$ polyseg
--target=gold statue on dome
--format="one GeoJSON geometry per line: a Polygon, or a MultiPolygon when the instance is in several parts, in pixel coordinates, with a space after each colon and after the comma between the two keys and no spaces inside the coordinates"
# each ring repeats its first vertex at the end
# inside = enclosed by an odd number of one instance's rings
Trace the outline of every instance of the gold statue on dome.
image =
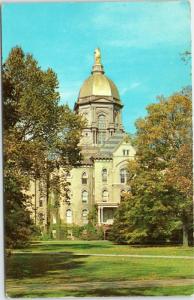
{"type": "Polygon", "coordinates": [[[101,64],[101,56],[100,49],[98,48],[96,48],[94,52],[94,56],[95,64],[101,64]]]}

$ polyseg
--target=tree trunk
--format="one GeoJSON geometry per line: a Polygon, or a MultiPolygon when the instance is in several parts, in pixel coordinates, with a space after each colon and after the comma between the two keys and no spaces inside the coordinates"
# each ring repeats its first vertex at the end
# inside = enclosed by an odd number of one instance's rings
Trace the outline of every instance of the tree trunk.
{"type": "Polygon", "coordinates": [[[183,245],[184,247],[188,247],[189,245],[188,232],[187,228],[185,224],[183,224],[183,245]]]}
{"type": "Polygon", "coordinates": [[[50,183],[49,185],[50,181],[49,183],[50,178],[49,173],[47,173],[47,177],[46,181],[47,180],[46,184],[47,188],[46,194],[47,210],[46,227],[46,231],[49,236],[50,234],[50,183]]]}

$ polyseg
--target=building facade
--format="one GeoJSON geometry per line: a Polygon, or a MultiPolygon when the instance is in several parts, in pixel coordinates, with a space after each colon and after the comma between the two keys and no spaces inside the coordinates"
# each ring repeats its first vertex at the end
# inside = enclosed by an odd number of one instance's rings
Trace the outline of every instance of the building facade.
{"type": "MultiPolygon", "coordinates": [[[[94,64],[92,68],[91,74],[84,82],[80,90],[79,95],[74,107],[74,112],[81,115],[86,119],[86,124],[83,130],[80,145],[83,158],[81,164],[70,171],[67,177],[69,184],[68,193],[68,200],[60,199],[60,205],[57,210],[52,211],[50,220],[54,226],[60,219],[60,223],[69,224],[83,225],[88,223],[88,214],[95,208],[97,211],[97,221],[98,225],[112,225],[115,211],[122,200],[125,193],[129,192],[130,188],[127,184],[128,166],[128,161],[134,159],[135,151],[131,144],[128,136],[125,132],[122,123],[122,116],[121,112],[123,106],[116,86],[105,74],[101,59],[100,50],[96,48],[94,58],[94,64]]],[[[31,192],[33,189],[33,202],[35,207],[36,223],[46,227],[48,208],[44,197],[41,197],[41,182],[34,182],[31,187],[31,192]]],[[[52,234],[55,235],[55,229],[52,234]]]]}

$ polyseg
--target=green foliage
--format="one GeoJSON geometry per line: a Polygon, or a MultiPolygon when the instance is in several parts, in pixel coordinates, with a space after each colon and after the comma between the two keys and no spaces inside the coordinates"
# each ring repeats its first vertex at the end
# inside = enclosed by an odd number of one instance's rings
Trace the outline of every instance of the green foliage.
{"type": "Polygon", "coordinates": [[[74,238],[81,239],[84,228],[84,226],[75,225],[75,224],[71,227],[72,229],[72,234],[74,238]]]}
{"type": "Polygon", "coordinates": [[[88,216],[88,220],[89,224],[94,225],[92,226],[96,226],[98,219],[98,215],[97,208],[95,205],[89,212],[88,216]]]}
{"type": "Polygon", "coordinates": [[[188,239],[189,233],[192,229],[192,124],[192,117],[191,94],[183,92],[176,94],[167,99],[160,97],[159,103],[150,105],[147,109],[149,114],[143,119],[137,121],[137,134],[135,142],[137,150],[136,160],[129,163],[129,183],[131,186],[131,192],[125,202],[121,204],[115,219],[111,234],[111,238],[117,242],[136,243],[162,243],[172,241],[180,242],[180,230],[183,230],[183,243],[188,245],[188,239]]]}
{"type": "Polygon", "coordinates": [[[89,223],[83,226],[74,225],[70,228],[72,228],[72,234],[74,238],[85,240],[99,240],[103,239],[103,231],[101,227],[95,226],[89,223]]]}
{"type": "Polygon", "coordinates": [[[58,180],[59,176],[58,172],[59,166],[63,168],[64,172],[80,159],[78,144],[83,122],[80,117],[71,112],[67,105],[64,106],[59,104],[58,82],[56,74],[50,69],[43,71],[31,54],[25,54],[21,48],[15,47],[11,51],[7,59],[3,65],[2,73],[3,93],[3,119],[4,135],[3,139],[4,147],[4,163],[5,213],[6,217],[5,221],[6,247],[14,247],[19,244],[24,245],[29,238],[33,231],[30,219],[30,211],[32,211],[30,200],[24,191],[28,189],[30,179],[39,179],[41,178],[47,182],[47,198],[49,203],[49,195],[52,189],[58,191],[62,185],[64,192],[67,187],[65,176],[62,176],[63,180],[58,180]],[[52,179],[50,175],[52,172],[52,179]]]}
{"type": "Polygon", "coordinates": [[[99,240],[103,239],[103,232],[101,227],[96,227],[91,224],[86,224],[88,225],[82,226],[84,227],[83,230],[81,237],[84,240],[99,240]]]}

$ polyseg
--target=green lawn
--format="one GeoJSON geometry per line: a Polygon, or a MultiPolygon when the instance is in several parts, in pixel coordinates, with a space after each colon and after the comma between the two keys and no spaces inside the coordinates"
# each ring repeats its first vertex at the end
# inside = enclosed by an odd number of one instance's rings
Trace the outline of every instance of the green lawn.
{"type": "MultiPolygon", "coordinates": [[[[193,247],[182,248],[182,246],[172,247],[161,246],[155,247],[130,246],[126,245],[116,245],[109,241],[58,241],[34,241],[29,248],[22,252],[64,252],[69,251],[75,253],[86,254],[90,254],[94,253],[99,254],[99,253],[108,254],[135,254],[158,255],[176,255],[180,256],[184,255],[189,256],[194,256],[194,251],[193,247]]],[[[18,249],[14,252],[22,251],[18,249]]]]}
{"type": "Polygon", "coordinates": [[[53,241],[51,242],[34,242],[31,246],[22,253],[18,251],[9,257],[6,264],[7,274],[6,288],[8,296],[13,297],[52,297],[75,296],[107,296],[148,295],[189,295],[194,293],[194,289],[192,285],[175,287],[170,286],[170,279],[181,279],[194,278],[194,260],[189,259],[171,258],[143,258],[107,256],[108,257],[91,256],[88,254],[138,254],[188,256],[193,255],[193,248],[185,249],[181,247],[143,247],[145,248],[114,245],[110,242],[104,241],[53,241]],[[107,286],[103,282],[108,283],[114,281],[132,281],[139,280],[138,287],[132,288],[122,287],[118,288],[107,286]],[[156,280],[158,279],[169,279],[169,286],[161,287],[141,287],[141,283],[147,280],[156,280]],[[87,282],[96,284],[96,288],[90,289],[90,286],[82,287],[82,284],[87,284],[87,282]],[[68,283],[76,284],[75,288],[68,287],[68,283]]]}

